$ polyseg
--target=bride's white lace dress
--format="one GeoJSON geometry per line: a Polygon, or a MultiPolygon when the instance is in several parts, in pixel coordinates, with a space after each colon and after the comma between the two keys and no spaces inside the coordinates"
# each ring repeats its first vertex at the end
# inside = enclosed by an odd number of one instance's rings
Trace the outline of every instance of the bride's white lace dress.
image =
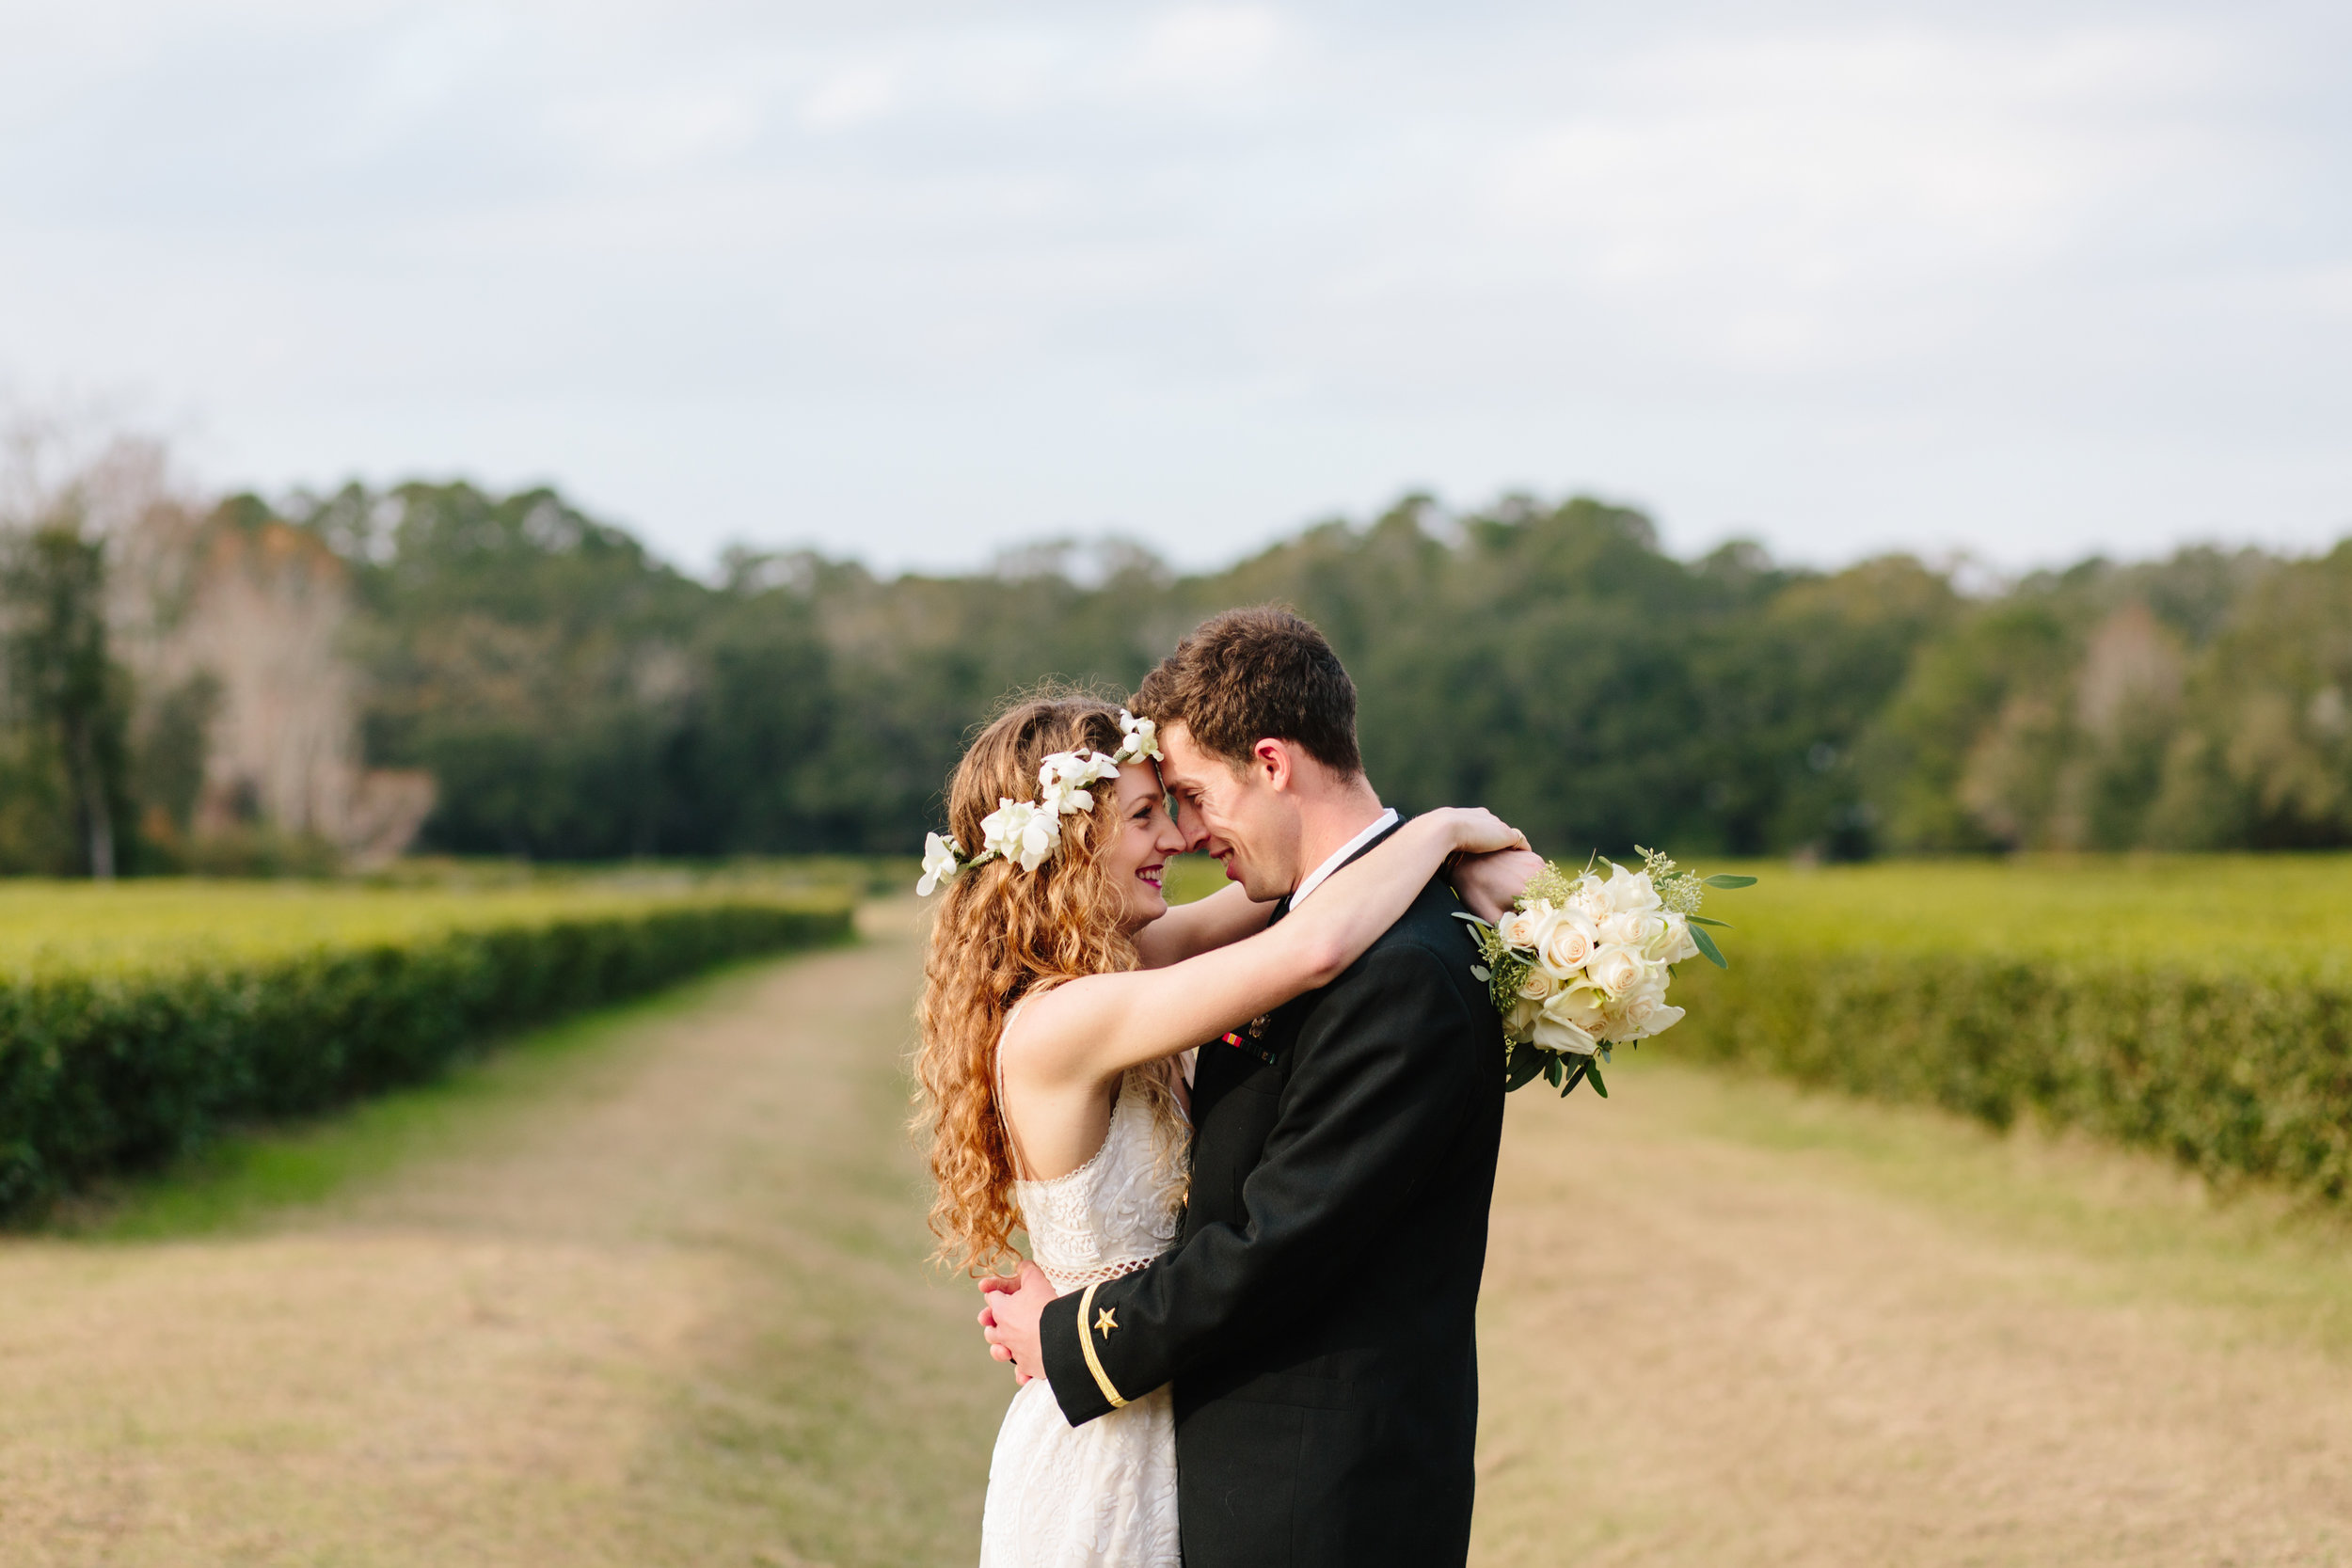
{"type": "MultiPolygon", "coordinates": [[[[1179,1552],[1175,1452],[1170,1399],[1165,1386],[1075,1429],[1067,1423],[1045,1379],[1037,1379],[1016,1392],[993,1449],[982,1528],[981,1568],[1178,1568],[1179,1552]]],[[[1182,1173],[1158,1170],[1148,1095],[1130,1074],[1117,1100],[1104,1144],[1086,1165],[1054,1180],[1016,1182],[1015,1196],[1035,1259],[1059,1293],[1140,1268],[1173,1243],[1184,1190],[1182,1173]]]]}

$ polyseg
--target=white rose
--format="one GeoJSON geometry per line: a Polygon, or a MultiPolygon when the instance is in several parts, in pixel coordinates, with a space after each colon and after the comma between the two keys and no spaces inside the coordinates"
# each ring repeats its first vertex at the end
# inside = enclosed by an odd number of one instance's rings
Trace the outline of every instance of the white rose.
{"type": "Polygon", "coordinates": [[[1578,973],[1590,959],[1598,943],[1597,935],[1590,919],[1579,911],[1569,911],[1559,913],[1544,935],[1538,952],[1540,961],[1557,979],[1565,979],[1578,973]]]}
{"type": "Polygon", "coordinates": [[[1539,1048],[1556,1053],[1589,1056],[1597,1051],[1598,1042],[1592,1033],[1578,1024],[1546,1011],[1534,1021],[1533,1041],[1539,1048]]]}
{"type": "Polygon", "coordinates": [[[1522,999],[1540,1003],[1549,998],[1558,987],[1558,982],[1539,966],[1528,970],[1517,988],[1517,995],[1522,999]]]}
{"type": "Polygon", "coordinates": [[[1647,1038],[1672,1027],[1685,1016],[1685,1010],[1665,1005],[1661,989],[1652,989],[1637,992],[1625,1003],[1623,1020],[1629,1039],[1647,1038]]]}
{"type": "Polygon", "coordinates": [[[1690,926],[1686,917],[1677,913],[1667,913],[1660,922],[1659,930],[1644,949],[1645,956],[1655,962],[1672,964],[1698,955],[1698,949],[1691,935],[1690,926]]]}
{"type": "Polygon", "coordinates": [[[1661,901],[1647,872],[1633,872],[1622,865],[1613,865],[1605,890],[1612,910],[1618,912],[1645,912],[1661,909],[1661,901]]]}
{"type": "Polygon", "coordinates": [[[1523,911],[1515,911],[1503,916],[1496,928],[1504,945],[1522,950],[1538,949],[1545,932],[1558,915],[1549,904],[1538,901],[1533,908],[1523,911]]]}
{"type": "Polygon", "coordinates": [[[1600,947],[1586,969],[1592,980],[1611,1001],[1620,1000],[1640,987],[1648,974],[1648,967],[1637,950],[1627,945],[1611,943],[1600,947]]]}
{"type": "Polygon", "coordinates": [[[1620,943],[1645,950],[1658,940],[1664,927],[1664,915],[1654,911],[1616,911],[1599,923],[1598,934],[1602,942],[1620,943]]]}
{"type": "Polygon", "coordinates": [[[1589,981],[1580,981],[1562,988],[1544,1006],[1545,1014],[1589,1033],[1597,1029],[1602,1022],[1605,998],[1589,981]]]}
{"type": "Polygon", "coordinates": [[[1613,911],[1606,886],[1597,875],[1588,872],[1580,876],[1572,885],[1568,906],[1596,923],[1613,911]]]}

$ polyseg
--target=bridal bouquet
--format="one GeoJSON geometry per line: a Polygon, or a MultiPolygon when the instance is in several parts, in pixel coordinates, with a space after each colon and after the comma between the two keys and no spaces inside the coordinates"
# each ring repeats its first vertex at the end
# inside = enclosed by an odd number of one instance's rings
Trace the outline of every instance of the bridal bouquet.
{"type": "Polygon", "coordinates": [[[1585,1079],[1605,1098],[1608,1091],[1598,1068],[1615,1043],[1630,1044],[1665,1031],[1686,1015],[1664,1000],[1676,962],[1700,955],[1722,968],[1728,963],[1705,927],[1725,925],[1697,914],[1705,890],[1753,886],[1753,877],[1721,874],[1701,879],[1655,850],[1640,849],[1645,863],[1638,872],[1597,856],[1584,872],[1572,878],[1552,863],[1530,884],[1498,926],[1459,912],[1472,926],[1483,958],[1471,973],[1486,984],[1505,1023],[1507,1092],[1543,1076],[1565,1096],[1585,1079]]]}

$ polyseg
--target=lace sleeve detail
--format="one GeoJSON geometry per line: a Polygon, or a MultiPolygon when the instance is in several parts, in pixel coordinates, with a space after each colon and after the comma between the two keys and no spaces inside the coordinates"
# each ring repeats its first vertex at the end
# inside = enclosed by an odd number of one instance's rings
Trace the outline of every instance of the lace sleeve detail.
{"type": "Polygon", "coordinates": [[[1090,1284],[1100,1284],[1139,1271],[1155,1259],[1144,1257],[1075,1271],[1066,1271],[1041,1264],[1059,1295],[1083,1289],[1090,1284]]]}

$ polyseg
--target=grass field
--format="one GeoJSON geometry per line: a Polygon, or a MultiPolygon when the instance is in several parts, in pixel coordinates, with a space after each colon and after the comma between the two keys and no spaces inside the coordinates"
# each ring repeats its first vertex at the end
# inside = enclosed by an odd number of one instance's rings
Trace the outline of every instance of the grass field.
{"type": "MultiPolygon", "coordinates": [[[[230,1140],[214,1159],[122,1194],[64,1232],[0,1240],[0,1560],[31,1568],[450,1564],[476,1568],[926,1568],[972,1560],[989,1443],[1011,1386],[977,1345],[971,1287],[926,1268],[919,1164],[901,1130],[915,948],[906,903],[868,909],[865,945],[732,969],[668,994],[524,1037],[507,1052],[324,1122],[230,1140]]],[[[2352,1237],[2343,1221],[2244,1192],[2228,1201],[2150,1157],[1683,1064],[1669,1036],[1613,1075],[1613,1100],[1515,1098],[1500,1177],[1483,1319],[1478,1568],[2065,1564],[2352,1564],[2352,1237]]]]}
{"type": "Polygon", "coordinates": [[[2217,1180],[2261,1180],[2330,1202],[2352,1196],[2352,863],[2343,856],[2092,858],[1883,864],[1813,870],[1758,868],[1758,887],[1709,897],[1708,911],[1731,921],[1729,973],[1690,964],[1675,996],[1692,1014],[1670,1038],[1679,1053],[1735,1060],[1881,1099],[1933,1103],[2003,1128],[2026,1117],[2161,1151],[2217,1180]]]}
{"type": "MultiPolygon", "coordinates": [[[[1738,871],[1760,878],[1753,889],[1710,894],[1707,912],[1739,927],[1731,951],[1756,942],[1810,950],[1829,949],[2144,958],[2186,967],[2341,960],[2352,957],[2352,855],[2021,857],[2002,860],[1903,861],[1811,867],[1778,862],[1692,862],[1700,872],[1738,871]]],[[[1172,862],[1167,882],[1171,901],[1186,902],[1225,885],[1222,868],[1197,854],[1172,862]]]]}
{"type": "Polygon", "coordinates": [[[847,935],[851,895],[753,880],[659,875],[433,886],[145,881],[103,885],[31,882],[0,885],[0,1215],[16,1219],[116,1174],[154,1167],[200,1148],[225,1126],[298,1116],[430,1077],[502,1033],[648,991],[728,960],[834,940],[847,935]]]}
{"type": "Polygon", "coordinates": [[[2154,856],[2027,858],[1999,861],[1885,862],[1853,866],[1795,867],[1784,863],[1704,865],[1759,876],[1756,888],[1710,895],[1706,911],[1738,927],[1731,951],[1858,951],[2146,961],[2182,970],[2238,972],[2343,966],[2352,958],[2352,855],[2154,856]]]}
{"type": "Polygon", "coordinates": [[[404,942],[445,934],[685,907],[728,897],[797,897],[854,892],[854,866],[845,863],[837,875],[717,878],[661,872],[462,880],[454,875],[425,882],[386,884],[185,879],[141,879],[104,883],[0,879],[0,978],[68,970],[101,970],[117,974],[276,958],[322,949],[404,942]]]}

